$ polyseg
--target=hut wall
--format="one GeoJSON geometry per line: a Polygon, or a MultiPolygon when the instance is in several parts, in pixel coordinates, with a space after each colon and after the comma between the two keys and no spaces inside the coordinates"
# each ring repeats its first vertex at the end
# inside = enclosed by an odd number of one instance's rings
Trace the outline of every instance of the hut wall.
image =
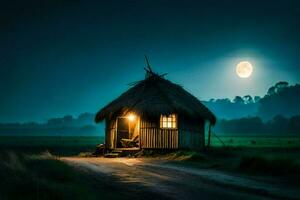
{"type": "MultiPolygon", "coordinates": [[[[204,148],[205,143],[204,134],[205,129],[204,125],[204,121],[196,121],[186,120],[179,118],[178,121],[178,129],[161,129],[159,126],[159,122],[150,122],[146,120],[140,119],[134,129],[134,135],[139,134],[140,136],[140,148],[157,149],[200,149],[204,148]]],[[[115,136],[117,124],[116,125],[116,120],[110,120],[106,121],[105,140],[106,148],[111,149],[115,149],[115,136]]]]}
{"type": "Polygon", "coordinates": [[[179,129],[179,139],[178,137],[179,143],[179,148],[184,149],[200,149],[204,148],[205,143],[204,132],[204,121],[197,121],[185,119],[179,119],[179,125],[178,123],[179,129]]]}
{"type": "Polygon", "coordinates": [[[159,123],[144,121],[146,120],[140,120],[140,144],[141,148],[162,149],[177,149],[178,147],[178,130],[176,129],[160,129],[159,127],[159,123]]]}
{"type": "Polygon", "coordinates": [[[109,120],[104,121],[106,122],[105,138],[105,142],[106,148],[111,149],[115,148],[115,141],[116,125],[116,120],[109,120]]]}
{"type": "Polygon", "coordinates": [[[137,121],[136,119],[135,123],[131,124],[130,129],[130,139],[132,139],[139,135],[140,125],[140,117],[137,117],[137,121]]]}

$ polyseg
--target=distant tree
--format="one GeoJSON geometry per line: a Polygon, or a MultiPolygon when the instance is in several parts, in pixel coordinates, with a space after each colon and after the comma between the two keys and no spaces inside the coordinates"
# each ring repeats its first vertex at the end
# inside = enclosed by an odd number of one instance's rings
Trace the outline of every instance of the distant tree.
{"type": "Polygon", "coordinates": [[[63,122],[65,126],[69,126],[72,125],[73,121],[73,116],[71,115],[67,115],[63,117],[63,122]]]}
{"type": "Polygon", "coordinates": [[[265,120],[267,120],[271,119],[277,115],[282,115],[286,117],[290,117],[294,115],[299,115],[300,113],[300,109],[299,105],[300,99],[300,85],[288,86],[288,82],[280,82],[278,83],[272,88],[275,88],[275,94],[277,95],[268,95],[261,99],[258,104],[259,104],[257,114],[265,120]],[[278,90],[279,92],[276,91],[278,90]]]}
{"type": "Polygon", "coordinates": [[[275,86],[273,86],[269,88],[267,92],[267,95],[271,96],[275,94],[276,94],[276,90],[275,86]]]}
{"type": "Polygon", "coordinates": [[[233,134],[231,133],[238,134],[242,134],[247,133],[251,134],[256,133],[262,133],[264,130],[264,125],[262,120],[258,117],[247,117],[243,118],[228,120],[223,119],[219,120],[215,128],[217,132],[224,133],[233,134]]]}
{"type": "Polygon", "coordinates": [[[289,83],[285,81],[281,81],[275,84],[276,92],[277,93],[281,92],[289,86],[289,83]]]}
{"type": "Polygon", "coordinates": [[[215,100],[216,99],[212,98],[208,101],[211,102],[215,102],[215,100]]]}
{"type": "Polygon", "coordinates": [[[225,98],[223,99],[218,99],[213,102],[217,103],[231,103],[230,99],[229,98],[225,98]]]}
{"type": "Polygon", "coordinates": [[[288,130],[287,132],[290,133],[295,134],[299,134],[300,132],[300,115],[295,115],[297,116],[294,116],[289,119],[288,130]]]}
{"type": "Polygon", "coordinates": [[[261,99],[261,97],[259,96],[255,96],[254,99],[255,104],[256,103],[260,101],[261,99]]]}
{"type": "Polygon", "coordinates": [[[266,124],[268,132],[273,133],[281,134],[285,134],[286,129],[287,131],[288,123],[288,119],[281,115],[276,115],[275,117],[266,124]]]}
{"type": "Polygon", "coordinates": [[[244,101],[242,97],[238,96],[236,96],[233,100],[234,103],[240,104],[244,104],[244,101]]]}
{"type": "Polygon", "coordinates": [[[82,124],[83,125],[93,124],[94,122],[95,114],[89,113],[83,113],[79,115],[78,118],[78,123],[82,124]]]}
{"type": "Polygon", "coordinates": [[[252,96],[248,95],[246,95],[243,97],[244,103],[249,104],[254,102],[252,96]]]}
{"type": "Polygon", "coordinates": [[[63,124],[63,119],[61,118],[52,118],[48,120],[47,123],[49,126],[62,126],[63,124]]]}
{"type": "Polygon", "coordinates": [[[271,96],[277,93],[279,93],[286,89],[287,87],[288,89],[289,83],[285,81],[281,81],[279,82],[278,82],[273,86],[268,89],[267,95],[271,96]]]}
{"type": "Polygon", "coordinates": [[[28,123],[24,123],[23,122],[22,127],[30,128],[37,127],[41,124],[39,124],[36,122],[26,122],[28,123]]]}

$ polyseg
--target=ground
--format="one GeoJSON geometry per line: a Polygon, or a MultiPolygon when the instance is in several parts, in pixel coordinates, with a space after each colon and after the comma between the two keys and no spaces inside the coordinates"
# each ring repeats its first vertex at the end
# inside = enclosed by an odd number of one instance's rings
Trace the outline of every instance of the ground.
{"type": "MultiPolygon", "coordinates": [[[[78,170],[84,172],[94,183],[98,180],[101,185],[104,180],[117,189],[120,186],[127,191],[124,195],[130,196],[139,191],[147,191],[146,194],[153,193],[158,195],[159,199],[224,199],[295,199],[300,196],[300,193],[294,188],[273,184],[271,179],[258,179],[210,169],[199,169],[187,166],[179,165],[175,163],[160,160],[145,158],[117,158],[113,159],[107,158],[90,158],[64,157],[60,159],[78,170]]],[[[148,196],[145,196],[142,193],[139,199],[152,198],[148,196]]]]}
{"type": "Polygon", "coordinates": [[[0,200],[18,199],[25,200],[40,199],[44,200],[57,199],[83,199],[87,200],[94,199],[120,199],[124,200],[141,199],[241,199],[300,199],[299,189],[300,185],[300,137],[221,137],[226,146],[216,139],[212,141],[212,146],[209,151],[186,151],[164,152],[146,151],[137,158],[118,158],[114,159],[97,157],[85,158],[81,156],[89,155],[94,151],[97,144],[103,142],[103,138],[95,137],[24,137],[2,136],[0,140],[0,200]]]}

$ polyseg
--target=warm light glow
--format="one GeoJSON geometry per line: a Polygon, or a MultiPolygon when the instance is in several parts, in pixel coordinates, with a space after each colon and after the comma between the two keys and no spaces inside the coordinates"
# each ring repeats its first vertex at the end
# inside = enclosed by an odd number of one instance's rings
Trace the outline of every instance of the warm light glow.
{"type": "Polygon", "coordinates": [[[135,121],[136,117],[134,114],[129,114],[127,117],[128,120],[131,121],[135,121]]]}
{"type": "Polygon", "coordinates": [[[170,114],[172,115],[161,115],[160,120],[160,128],[170,129],[174,129],[177,128],[177,119],[175,114],[170,114]]]}
{"type": "Polygon", "coordinates": [[[238,63],[236,67],[236,72],[239,77],[244,78],[249,78],[247,77],[251,76],[253,69],[253,67],[251,63],[247,61],[243,61],[239,63],[238,63]]]}

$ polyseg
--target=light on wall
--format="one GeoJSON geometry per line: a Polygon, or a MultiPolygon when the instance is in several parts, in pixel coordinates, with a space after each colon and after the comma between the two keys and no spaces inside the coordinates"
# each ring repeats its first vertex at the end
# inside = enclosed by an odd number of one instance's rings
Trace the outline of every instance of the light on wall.
{"type": "Polygon", "coordinates": [[[127,119],[132,122],[133,121],[135,121],[136,117],[134,114],[129,114],[128,116],[127,114],[127,119]]]}

